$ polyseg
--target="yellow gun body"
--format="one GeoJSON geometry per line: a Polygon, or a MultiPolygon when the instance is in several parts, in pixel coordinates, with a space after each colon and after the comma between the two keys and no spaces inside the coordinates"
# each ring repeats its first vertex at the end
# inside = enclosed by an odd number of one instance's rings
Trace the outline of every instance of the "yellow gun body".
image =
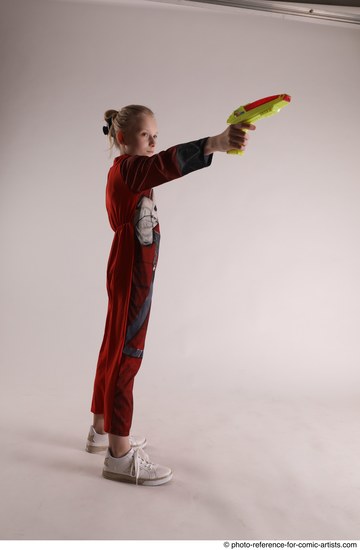
{"type": "MultiPolygon", "coordinates": [[[[291,97],[287,94],[280,94],[278,95],[270,96],[242,106],[237,109],[228,117],[227,122],[229,124],[236,124],[242,122],[253,123],[262,118],[274,115],[278,112],[291,101],[291,97]]],[[[245,151],[237,149],[227,150],[227,154],[238,154],[242,155],[245,151]]],[[[245,129],[243,130],[246,132],[249,130],[245,129]]]]}

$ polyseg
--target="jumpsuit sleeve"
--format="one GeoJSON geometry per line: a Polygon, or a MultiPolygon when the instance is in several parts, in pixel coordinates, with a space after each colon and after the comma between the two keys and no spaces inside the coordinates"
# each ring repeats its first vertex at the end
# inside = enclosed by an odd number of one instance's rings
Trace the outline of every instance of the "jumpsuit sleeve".
{"type": "Polygon", "coordinates": [[[201,138],[201,139],[173,146],[150,157],[138,155],[128,155],[121,162],[120,169],[123,180],[132,192],[137,193],[160,185],[183,176],[191,172],[211,165],[212,161],[213,153],[209,155],[204,155],[204,147],[208,138],[201,138]]]}

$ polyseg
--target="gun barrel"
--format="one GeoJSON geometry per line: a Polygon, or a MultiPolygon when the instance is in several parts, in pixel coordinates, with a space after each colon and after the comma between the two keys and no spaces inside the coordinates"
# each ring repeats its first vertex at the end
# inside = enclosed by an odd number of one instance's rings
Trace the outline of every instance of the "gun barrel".
{"type": "Polygon", "coordinates": [[[278,95],[270,96],[256,101],[248,104],[243,107],[244,111],[249,111],[266,104],[275,101],[275,100],[282,101],[290,102],[292,97],[287,94],[280,94],[278,95]]]}
{"type": "Polygon", "coordinates": [[[227,121],[228,124],[235,124],[241,122],[254,122],[259,119],[276,113],[291,101],[291,96],[287,94],[277,94],[279,95],[270,96],[242,106],[235,110],[229,117],[227,121]]]}

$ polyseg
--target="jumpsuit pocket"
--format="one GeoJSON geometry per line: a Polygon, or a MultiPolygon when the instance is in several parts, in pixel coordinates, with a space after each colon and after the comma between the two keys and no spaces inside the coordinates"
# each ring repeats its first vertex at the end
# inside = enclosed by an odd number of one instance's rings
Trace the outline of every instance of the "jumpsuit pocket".
{"type": "Polygon", "coordinates": [[[140,244],[147,246],[153,244],[154,238],[153,229],[158,223],[157,207],[153,199],[145,196],[142,196],[137,205],[134,216],[134,222],[135,232],[140,244]]]}
{"type": "Polygon", "coordinates": [[[160,234],[157,230],[153,230],[153,237],[155,245],[155,249],[153,263],[153,270],[154,272],[157,266],[159,252],[160,240],[160,234]]]}

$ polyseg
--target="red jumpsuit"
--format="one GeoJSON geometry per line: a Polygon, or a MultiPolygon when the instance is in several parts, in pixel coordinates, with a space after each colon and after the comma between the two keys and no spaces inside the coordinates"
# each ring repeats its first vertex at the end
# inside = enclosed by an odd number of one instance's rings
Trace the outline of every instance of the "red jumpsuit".
{"type": "Polygon", "coordinates": [[[129,436],[133,413],[133,392],[134,378],[141,366],[151,306],[152,291],[159,250],[160,228],[158,223],[153,229],[153,244],[141,245],[134,230],[134,216],[137,205],[142,196],[150,196],[152,188],[183,176],[191,172],[211,165],[213,155],[204,156],[204,145],[208,138],[203,138],[198,140],[174,146],[151,157],[127,154],[116,157],[108,175],[106,190],[106,207],[111,227],[115,231],[107,266],[107,282],[108,306],[104,334],[98,358],[91,407],[91,413],[104,414],[104,431],[121,436],[129,436]]]}

